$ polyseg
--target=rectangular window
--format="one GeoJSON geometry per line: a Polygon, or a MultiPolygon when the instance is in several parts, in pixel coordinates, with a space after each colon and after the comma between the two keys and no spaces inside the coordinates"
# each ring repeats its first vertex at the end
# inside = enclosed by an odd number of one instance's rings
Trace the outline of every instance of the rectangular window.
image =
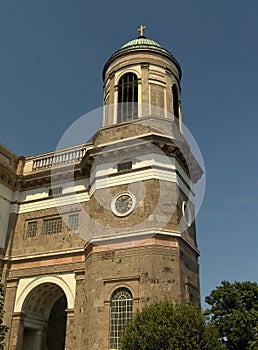
{"type": "Polygon", "coordinates": [[[68,216],[68,222],[69,230],[74,231],[74,230],[78,230],[78,224],[79,218],[79,214],[72,214],[68,216]]]}
{"type": "Polygon", "coordinates": [[[58,187],[54,188],[50,188],[48,193],[50,197],[51,196],[57,196],[62,194],[62,187],[58,187]]]}
{"type": "Polygon", "coordinates": [[[56,217],[58,218],[44,219],[43,221],[43,225],[42,234],[45,235],[53,235],[61,232],[62,230],[62,218],[60,217],[56,217]]]}
{"type": "Polygon", "coordinates": [[[125,162],[117,164],[117,169],[118,173],[122,173],[130,171],[132,168],[132,161],[127,161],[129,162],[125,162]]]}
{"type": "Polygon", "coordinates": [[[27,224],[27,237],[34,237],[36,236],[37,226],[37,221],[29,221],[27,224]]]}

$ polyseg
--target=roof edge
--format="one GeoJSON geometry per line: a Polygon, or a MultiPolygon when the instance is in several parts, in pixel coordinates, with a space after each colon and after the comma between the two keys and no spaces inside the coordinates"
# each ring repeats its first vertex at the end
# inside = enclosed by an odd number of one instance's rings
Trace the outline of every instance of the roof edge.
{"type": "Polygon", "coordinates": [[[151,51],[166,57],[172,61],[176,66],[179,72],[179,79],[181,79],[182,75],[182,71],[179,63],[176,59],[170,52],[165,49],[161,50],[156,49],[154,45],[152,46],[154,47],[148,47],[146,44],[146,47],[142,47],[145,45],[139,45],[139,47],[133,47],[135,48],[130,47],[122,49],[115,51],[105,64],[102,71],[102,77],[104,82],[105,80],[105,74],[108,66],[117,58],[127,54],[134,51],[151,51]]]}

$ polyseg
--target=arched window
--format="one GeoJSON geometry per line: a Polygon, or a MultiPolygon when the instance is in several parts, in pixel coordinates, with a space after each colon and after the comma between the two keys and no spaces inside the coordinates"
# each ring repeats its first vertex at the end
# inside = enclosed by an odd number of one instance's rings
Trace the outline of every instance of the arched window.
{"type": "Polygon", "coordinates": [[[119,349],[119,338],[124,327],[132,318],[133,305],[132,294],[128,289],[124,288],[118,288],[113,294],[111,298],[110,307],[110,349],[119,349]]]}
{"type": "Polygon", "coordinates": [[[120,79],[118,83],[118,109],[117,122],[119,123],[132,120],[138,118],[138,80],[136,74],[132,73],[125,73],[120,79]]]}
{"type": "Polygon", "coordinates": [[[189,296],[189,302],[191,305],[195,305],[195,298],[193,293],[190,293],[189,296]]]}
{"type": "Polygon", "coordinates": [[[179,107],[178,94],[178,90],[176,84],[173,84],[172,88],[173,102],[173,111],[175,119],[176,124],[178,125],[179,123],[179,107]]]}

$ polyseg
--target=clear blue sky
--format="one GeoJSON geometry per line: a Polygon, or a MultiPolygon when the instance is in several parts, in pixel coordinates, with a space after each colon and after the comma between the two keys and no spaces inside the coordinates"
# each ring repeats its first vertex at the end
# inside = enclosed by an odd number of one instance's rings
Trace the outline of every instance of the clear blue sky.
{"type": "Polygon", "coordinates": [[[258,282],[258,230],[256,224],[258,213],[258,161],[257,142],[258,120],[256,103],[258,99],[258,39],[257,0],[240,1],[232,0],[131,1],[127,2],[118,1],[48,0],[0,0],[0,113],[1,117],[0,142],[19,155],[30,155],[54,150],[61,136],[70,125],[85,113],[102,106],[102,68],[111,54],[127,41],[137,36],[137,29],[140,23],[147,25],[146,36],[157,41],[174,54],[180,63],[183,71],[182,86],[182,101],[184,122],[199,144],[206,166],[207,185],[204,202],[197,218],[198,240],[201,253],[201,285],[202,299],[223,280],[249,280],[258,282]]]}

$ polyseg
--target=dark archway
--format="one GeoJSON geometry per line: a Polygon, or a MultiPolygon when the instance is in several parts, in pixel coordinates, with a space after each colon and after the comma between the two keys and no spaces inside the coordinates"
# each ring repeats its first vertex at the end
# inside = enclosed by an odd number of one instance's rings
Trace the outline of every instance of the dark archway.
{"type": "Polygon", "coordinates": [[[42,283],[31,291],[26,298],[22,306],[24,330],[22,350],[65,350],[66,319],[67,300],[64,291],[57,285],[53,283],[42,283]]]}
{"type": "Polygon", "coordinates": [[[65,295],[63,295],[56,301],[51,310],[47,329],[47,335],[46,339],[47,347],[48,350],[61,350],[65,349],[65,345],[66,323],[66,313],[67,303],[65,295]]]}

